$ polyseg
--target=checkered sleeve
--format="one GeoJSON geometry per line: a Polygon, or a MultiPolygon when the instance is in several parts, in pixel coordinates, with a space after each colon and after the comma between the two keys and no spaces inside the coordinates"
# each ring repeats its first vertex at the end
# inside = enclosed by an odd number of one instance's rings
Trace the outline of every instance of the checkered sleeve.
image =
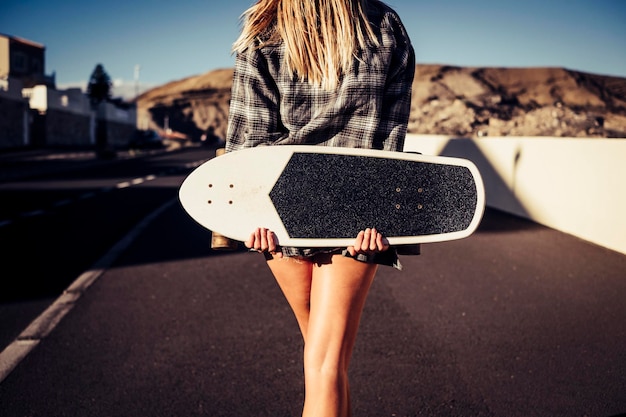
{"type": "Polygon", "coordinates": [[[380,124],[374,140],[376,148],[394,151],[402,151],[406,134],[408,119],[410,114],[412,86],[415,72],[415,54],[407,33],[396,13],[387,15],[385,25],[389,25],[389,30],[383,31],[382,41],[383,46],[391,50],[392,54],[388,75],[385,85],[381,111],[380,124]]]}
{"type": "Polygon", "coordinates": [[[231,95],[227,134],[226,147],[227,152],[243,148],[269,144],[288,134],[280,127],[279,104],[279,95],[277,86],[268,71],[267,61],[258,48],[249,48],[245,51],[237,54],[231,95]]]}

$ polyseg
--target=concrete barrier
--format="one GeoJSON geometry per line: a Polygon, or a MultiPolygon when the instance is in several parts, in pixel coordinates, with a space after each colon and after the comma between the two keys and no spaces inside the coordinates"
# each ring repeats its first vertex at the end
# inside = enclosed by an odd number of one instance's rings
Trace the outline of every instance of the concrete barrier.
{"type": "Polygon", "coordinates": [[[473,139],[444,136],[408,135],[405,144],[405,151],[416,151],[424,154],[461,157],[472,160],[478,167],[485,183],[487,202],[488,206],[514,214],[616,251],[626,254],[626,139],[540,138],[518,137],[494,137],[473,139]]]}
{"type": "Polygon", "coordinates": [[[127,146],[136,128],[136,107],[121,108],[110,102],[104,102],[94,111],[88,97],[78,88],[62,90],[55,90],[43,85],[39,85],[29,89],[24,89],[24,94],[29,100],[30,109],[37,112],[34,120],[37,125],[35,132],[39,132],[41,137],[36,138],[39,145],[68,146],[94,146],[97,142],[97,137],[96,127],[100,127],[106,136],[108,145],[117,148],[122,148],[127,146]]]}

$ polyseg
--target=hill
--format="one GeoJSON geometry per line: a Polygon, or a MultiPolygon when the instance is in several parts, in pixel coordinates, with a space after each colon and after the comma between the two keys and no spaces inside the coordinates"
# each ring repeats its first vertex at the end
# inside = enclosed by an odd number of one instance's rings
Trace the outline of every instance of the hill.
{"type": "Polygon", "coordinates": [[[167,125],[173,130],[184,134],[193,139],[197,139],[212,126],[218,136],[225,137],[233,73],[233,69],[219,69],[203,74],[168,83],[145,92],[137,98],[137,118],[139,127],[161,129],[167,125]]]}
{"type": "MultiPolygon", "coordinates": [[[[626,78],[597,75],[559,68],[479,68],[421,64],[416,66],[411,113],[408,129],[410,133],[450,135],[468,137],[499,136],[538,136],[626,138],[626,78]]],[[[170,128],[195,139],[211,127],[220,137],[225,137],[233,69],[220,69],[166,84],[146,92],[137,98],[138,118],[141,127],[163,128],[166,122],[170,128]]]]}

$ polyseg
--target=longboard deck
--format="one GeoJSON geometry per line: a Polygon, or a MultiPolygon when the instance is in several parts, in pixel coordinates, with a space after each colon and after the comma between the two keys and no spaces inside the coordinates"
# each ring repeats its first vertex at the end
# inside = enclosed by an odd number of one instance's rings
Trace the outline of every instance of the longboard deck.
{"type": "Polygon", "coordinates": [[[353,243],[358,231],[368,227],[377,227],[393,245],[435,242],[464,238],[474,232],[482,218],[485,202],[484,189],[478,169],[472,162],[464,159],[372,150],[311,146],[271,146],[246,149],[226,154],[206,162],[191,173],[181,185],[179,196],[184,209],[202,226],[236,240],[245,241],[256,227],[266,227],[276,232],[280,245],[302,247],[347,246],[353,243]]]}

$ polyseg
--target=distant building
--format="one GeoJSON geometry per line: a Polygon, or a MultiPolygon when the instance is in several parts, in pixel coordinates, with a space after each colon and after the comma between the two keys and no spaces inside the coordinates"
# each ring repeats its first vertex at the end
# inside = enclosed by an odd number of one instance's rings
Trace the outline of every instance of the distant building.
{"type": "Polygon", "coordinates": [[[22,82],[18,79],[14,79],[9,83],[9,78],[0,78],[0,149],[5,148],[15,148],[28,146],[30,141],[30,113],[28,101],[23,98],[22,93],[22,82]]]}
{"type": "Polygon", "coordinates": [[[20,80],[25,88],[33,87],[36,85],[45,85],[51,88],[55,88],[55,75],[49,76],[45,75],[45,46],[41,44],[26,39],[8,35],[0,34],[0,79],[14,78],[20,80]]]}
{"type": "Polygon", "coordinates": [[[49,76],[45,75],[45,45],[14,36],[0,34],[0,149],[29,146],[36,147],[48,146],[91,147],[98,146],[100,141],[111,148],[122,148],[127,146],[136,128],[136,105],[123,105],[113,100],[102,103],[96,110],[91,107],[87,96],[79,89],[56,90],[55,75],[49,76]]]}

